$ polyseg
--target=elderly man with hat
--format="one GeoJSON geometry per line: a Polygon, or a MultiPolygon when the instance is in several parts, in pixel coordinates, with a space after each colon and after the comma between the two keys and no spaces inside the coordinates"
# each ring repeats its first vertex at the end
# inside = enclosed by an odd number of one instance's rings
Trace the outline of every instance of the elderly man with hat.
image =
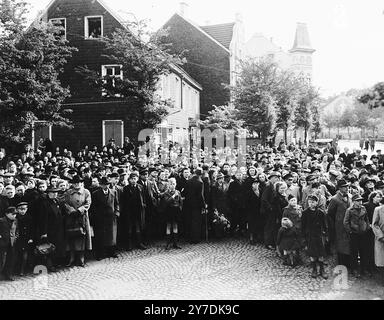
{"type": "Polygon", "coordinates": [[[129,183],[123,190],[121,198],[121,224],[122,230],[120,230],[123,234],[125,244],[128,251],[132,250],[133,246],[133,235],[136,234],[136,244],[138,249],[143,250],[147,249],[143,242],[143,232],[145,225],[145,197],[143,187],[138,184],[139,176],[138,171],[133,171],[129,176],[129,183]]]}
{"type": "Polygon", "coordinates": [[[106,257],[117,258],[116,250],[117,228],[117,220],[120,214],[119,198],[117,194],[117,191],[110,188],[110,184],[107,178],[104,177],[100,179],[100,184],[101,188],[92,193],[92,203],[90,211],[91,215],[91,222],[94,228],[95,238],[95,250],[97,260],[101,260],[106,257]]]}
{"type": "Polygon", "coordinates": [[[344,220],[347,209],[352,205],[352,200],[351,196],[348,191],[349,185],[345,179],[340,179],[337,184],[338,191],[336,195],[332,197],[328,207],[327,214],[327,219],[329,224],[330,236],[330,241],[335,247],[336,253],[337,251],[338,264],[343,265],[349,268],[350,266],[350,236],[346,231],[344,225],[344,220]]]}
{"type": "Polygon", "coordinates": [[[77,175],[71,180],[72,187],[64,194],[64,204],[66,216],[65,222],[66,230],[66,248],[70,253],[70,257],[68,267],[75,265],[76,253],[78,258],[77,265],[83,267],[85,266],[85,250],[92,250],[91,233],[89,217],[88,212],[92,202],[89,190],[85,189],[83,183],[83,179],[77,175]]]}

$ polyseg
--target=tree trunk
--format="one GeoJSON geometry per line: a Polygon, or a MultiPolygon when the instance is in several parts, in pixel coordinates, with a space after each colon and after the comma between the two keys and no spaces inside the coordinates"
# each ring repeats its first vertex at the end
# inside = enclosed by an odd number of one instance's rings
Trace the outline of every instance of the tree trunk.
{"type": "Polygon", "coordinates": [[[304,142],[306,146],[307,144],[307,128],[305,125],[304,130],[304,142]]]}
{"type": "Polygon", "coordinates": [[[288,128],[286,128],[288,127],[284,128],[284,136],[285,144],[288,144],[287,134],[288,128]]]}
{"type": "Polygon", "coordinates": [[[329,126],[328,130],[329,128],[329,138],[331,138],[331,128],[329,126]]]}

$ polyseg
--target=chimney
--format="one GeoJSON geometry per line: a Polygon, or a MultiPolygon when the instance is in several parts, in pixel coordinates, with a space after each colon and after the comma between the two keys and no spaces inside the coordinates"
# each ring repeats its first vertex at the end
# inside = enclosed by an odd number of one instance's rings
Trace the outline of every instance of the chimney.
{"type": "Polygon", "coordinates": [[[186,17],[187,19],[188,7],[189,7],[187,3],[185,2],[180,2],[180,14],[182,17],[186,17]]]}

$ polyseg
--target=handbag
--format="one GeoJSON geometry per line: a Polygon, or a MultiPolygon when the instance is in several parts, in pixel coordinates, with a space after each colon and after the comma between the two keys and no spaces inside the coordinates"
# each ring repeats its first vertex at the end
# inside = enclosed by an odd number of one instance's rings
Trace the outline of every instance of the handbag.
{"type": "Polygon", "coordinates": [[[55,245],[51,243],[44,243],[36,246],[34,251],[35,255],[42,256],[44,256],[52,254],[56,249],[55,245]]]}

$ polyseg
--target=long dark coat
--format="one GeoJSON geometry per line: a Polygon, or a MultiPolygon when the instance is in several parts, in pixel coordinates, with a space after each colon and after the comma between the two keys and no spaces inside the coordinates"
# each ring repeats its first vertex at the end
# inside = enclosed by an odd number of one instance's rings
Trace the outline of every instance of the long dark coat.
{"type": "Polygon", "coordinates": [[[18,249],[22,251],[27,250],[28,246],[28,241],[34,239],[34,234],[32,217],[28,211],[27,212],[24,216],[19,215],[17,219],[18,223],[19,236],[17,240],[17,245],[18,249]]]}
{"type": "Polygon", "coordinates": [[[248,188],[246,195],[246,205],[245,209],[248,223],[248,229],[250,233],[254,234],[258,234],[262,233],[263,228],[260,211],[261,201],[261,194],[257,195],[252,189],[252,185],[251,184],[250,189],[250,191],[248,188]]]}
{"type": "Polygon", "coordinates": [[[351,196],[349,195],[344,199],[339,191],[331,200],[328,207],[327,217],[327,221],[329,225],[329,234],[331,243],[335,244],[337,253],[348,255],[350,254],[350,236],[346,231],[344,227],[344,219],[346,211],[350,207],[352,203],[351,196]]]}
{"type": "Polygon", "coordinates": [[[35,240],[37,245],[41,239],[41,236],[46,234],[48,236],[47,240],[56,246],[55,256],[63,256],[64,254],[65,243],[64,232],[64,221],[63,208],[57,200],[53,200],[48,198],[45,198],[40,201],[36,214],[35,227],[35,240]]]}
{"type": "Polygon", "coordinates": [[[280,251],[292,251],[300,249],[300,242],[298,234],[296,229],[294,228],[288,228],[280,227],[280,228],[277,235],[276,245],[277,245],[280,251]]]}
{"type": "Polygon", "coordinates": [[[203,227],[202,211],[205,207],[204,190],[204,186],[203,182],[201,178],[197,176],[193,176],[187,183],[185,193],[184,211],[186,224],[186,235],[188,239],[192,242],[197,242],[201,240],[201,238],[203,227]]]}
{"type": "Polygon", "coordinates": [[[222,214],[227,218],[229,218],[230,210],[229,201],[227,193],[228,189],[228,185],[224,183],[223,187],[221,187],[217,184],[216,184],[211,188],[212,202],[212,208],[213,210],[217,209],[217,211],[221,214],[222,214]]]}
{"type": "Polygon", "coordinates": [[[124,228],[134,225],[139,224],[142,230],[144,228],[145,222],[145,198],[142,186],[138,184],[134,188],[131,184],[124,187],[121,200],[121,217],[124,228]]]}
{"type": "Polygon", "coordinates": [[[90,211],[91,224],[93,225],[95,236],[95,241],[103,246],[112,246],[116,245],[117,227],[117,218],[119,214],[120,209],[118,200],[117,191],[108,189],[107,196],[105,196],[104,192],[101,188],[92,194],[92,203],[90,211]]]}
{"type": "Polygon", "coordinates": [[[302,227],[308,249],[307,250],[307,254],[311,257],[323,257],[326,255],[325,244],[325,238],[328,232],[326,218],[325,214],[321,209],[316,209],[313,211],[309,209],[304,210],[302,216],[302,227]]]}
{"type": "Polygon", "coordinates": [[[274,246],[276,241],[277,231],[278,225],[276,213],[273,209],[274,195],[274,188],[273,184],[269,182],[265,188],[262,194],[261,199],[261,214],[264,221],[264,241],[265,245],[270,245],[274,246]]]}

